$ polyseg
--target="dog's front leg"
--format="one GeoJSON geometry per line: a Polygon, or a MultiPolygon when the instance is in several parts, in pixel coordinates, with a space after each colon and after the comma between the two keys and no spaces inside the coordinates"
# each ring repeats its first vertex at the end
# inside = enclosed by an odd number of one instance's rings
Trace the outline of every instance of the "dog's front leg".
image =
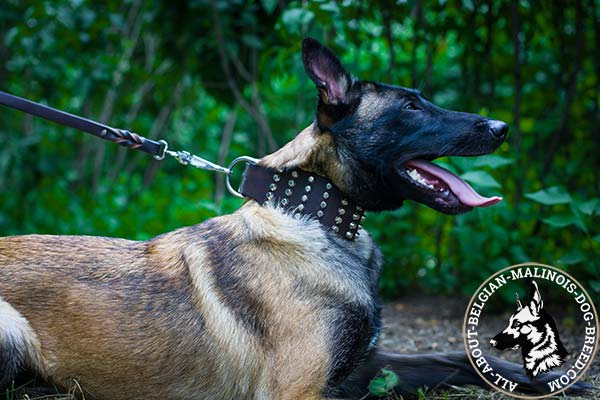
{"type": "MultiPolygon", "coordinates": [[[[315,320],[313,325],[308,325],[313,332],[306,332],[306,328],[292,331],[287,331],[281,335],[276,335],[281,338],[268,358],[266,371],[268,375],[266,395],[266,399],[289,400],[333,400],[325,395],[328,382],[332,359],[327,343],[322,339],[327,336],[323,333],[325,329],[315,320]]],[[[343,398],[333,397],[339,400],[343,398]]]]}

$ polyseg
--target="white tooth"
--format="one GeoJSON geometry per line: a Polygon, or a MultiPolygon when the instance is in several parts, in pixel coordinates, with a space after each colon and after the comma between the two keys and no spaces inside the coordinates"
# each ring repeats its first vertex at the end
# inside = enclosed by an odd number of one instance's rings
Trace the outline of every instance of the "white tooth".
{"type": "Polygon", "coordinates": [[[418,180],[420,177],[420,176],[417,171],[413,169],[408,172],[408,174],[413,180],[418,181],[418,180]]]}

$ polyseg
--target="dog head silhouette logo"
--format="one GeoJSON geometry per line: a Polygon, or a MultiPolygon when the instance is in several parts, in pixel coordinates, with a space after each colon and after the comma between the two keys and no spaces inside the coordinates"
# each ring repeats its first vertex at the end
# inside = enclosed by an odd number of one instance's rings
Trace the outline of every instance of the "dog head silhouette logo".
{"type": "Polygon", "coordinates": [[[562,365],[568,353],[560,339],[558,330],[553,319],[544,308],[544,303],[537,283],[533,280],[530,285],[530,290],[527,302],[523,304],[517,294],[517,309],[510,317],[507,327],[490,340],[490,344],[500,350],[511,349],[521,349],[524,367],[529,376],[535,376],[562,365]]]}

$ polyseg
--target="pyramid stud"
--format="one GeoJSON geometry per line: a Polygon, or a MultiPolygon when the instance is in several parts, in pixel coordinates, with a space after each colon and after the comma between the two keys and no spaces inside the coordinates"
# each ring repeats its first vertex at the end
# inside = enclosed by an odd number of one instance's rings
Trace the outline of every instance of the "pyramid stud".
{"type": "Polygon", "coordinates": [[[348,201],[345,199],[343,199],[342,198],[341,203],[343,206],[347,206],[348,205],[348,201]]]}
{"type": "Polygon", "coordinates": [[[339,232],[339,228],[336,226],[332,226],[331,228],[334,232],[338,233],[336,232],[339,232]]]}
{"type": "Polygon", "coordinates": [[[351,239],[355,238],[354,237],[354,234],[352,232],[348,231],[347,233],[346,231],[346,238],[351,239]]]}
{"type": "Polygon", "coordinates": [[[298,211],[302,211],[304,210],[304,206],[305,205],[302,204],[298,205],[297,209],[298,211]]]}
{"type": "Polygon", "coordinates": [[[269,187],[270,190],[273,191],[277,190],[277,185],[275,183],[271,183],[269,187]]]}
{"type": "Polygon", "coordinates": [[[273,193],[271,192],[267,192],[266,194],[266,198],[269,200],[271,200],[273,197],[273,193]]]}
{"type": "Polygon", "coordinates": [[[342,218],[338,216],[338,217],[335,218],[335,223],[337,224],[341,224],[343,220],[342,218]]]}
{"type": "Polygon", "coordinates": [[[273,177],[273,181],[275,182],[279,182],[280,180],[280,176],[278,174],[274,174],[273,177]]]}
{"type": "Polygon", "coordinates": [[[306,202],[308,198],[307,195],[302,195],[301,198],[302,202],[306,202]]]}
{"type": "Polygon", "coordinates": [[[308,181],[310,183],[314,182],[314,178],[313,176],[309,176],[308,181]]]}
{"type": "Polygon", "coordinates": [[[326,208],[327,207],[327,203],[324,201],[323,200],[320,204],[321,209],[322,208],[326,208]]]}
{"type": "Polygon", "coordinates": [[[291,196],[293,192],[291,189],[287,188],[286,190],[285,188],[285,195],[287,196],[291,196]]]}
{"type": "Polygon", "coordinates": [[[309,185],[308,184],[305,188],[306,193],[307,192],[310,192],[311,190],[311,186],[309,185]]]}
{"type": "Polygon", "coordinates": [[[356,221],[360,219],[360,216],[357,214],[353,214],[352,217],[352,219],[356,221]]]}
{"type": "Polygon", "coordinates": [[[292,171],[291,174],[293,178],[298,178],[298,176],[299,176],[297,171],[292,171]]]}
{"type": "Polygon", "coordinates": [[[328,199],[330,196],[331,195],[327,192],[325,192],[324,191],[323,196],[324,199],[328,199]]]}
{"type": "Polygon", "coordinates": [[[356,209],[357,211],[362,212],[363,210],[363,208],[359,206],[357,206],[356,209]]]}
{"type": "Polygon", "coordinates": [[[319,218],[323,217],[324,214],[323,211],[319,210],[319,212],[318,210],[316,214],[319,218]]]}
{"type": "Polygon", "coordinates": [[[339,210],[338,208],[338,214],[340,215],[344,215],[346,211],[345,210],[344,208],[340,208],[339,210]]]}
{"type": "Polygon", "coordinates": [[[293,187],[295,186],[295,181],[293,180],[289,180],[288,182],[288,186],[293,187]]]}
{"type": "Polygon", "coordinates": [[[327,183],[326,185],[326,189],[328,189],[328,190],[332,189],[332,185],[331,183],[327,183]]]}
{"type": "Polygon", "coordinates": [[[356,230],[357,224],[353,222],[352,222],[349,224],[349,228],[354,230],[355,228],[356,230]]]}
{"type": "Polygon", "coordinates": [[[283,198],[281,201],[281,204],[284,206],[286,206],[288,203],[289,202],[287,198],[283,198]]]}

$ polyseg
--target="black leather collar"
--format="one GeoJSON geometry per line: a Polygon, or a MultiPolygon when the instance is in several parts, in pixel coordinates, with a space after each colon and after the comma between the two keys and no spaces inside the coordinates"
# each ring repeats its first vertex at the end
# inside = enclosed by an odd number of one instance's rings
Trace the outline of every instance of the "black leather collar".
{"type": "Polygon", "coordinates": [[[297,218],[307,215],[316,219],[327,229],[333,231],[346,240],[353,241],[360,235],[361,224],[364,219],[364,210],[345,196],[331,181],[324,177],[298,169],[280,171],[253,164],[247,164],[239,189],[240,193],[255,200],[263,206],[270,202],[289,211],[297,218]]]}

